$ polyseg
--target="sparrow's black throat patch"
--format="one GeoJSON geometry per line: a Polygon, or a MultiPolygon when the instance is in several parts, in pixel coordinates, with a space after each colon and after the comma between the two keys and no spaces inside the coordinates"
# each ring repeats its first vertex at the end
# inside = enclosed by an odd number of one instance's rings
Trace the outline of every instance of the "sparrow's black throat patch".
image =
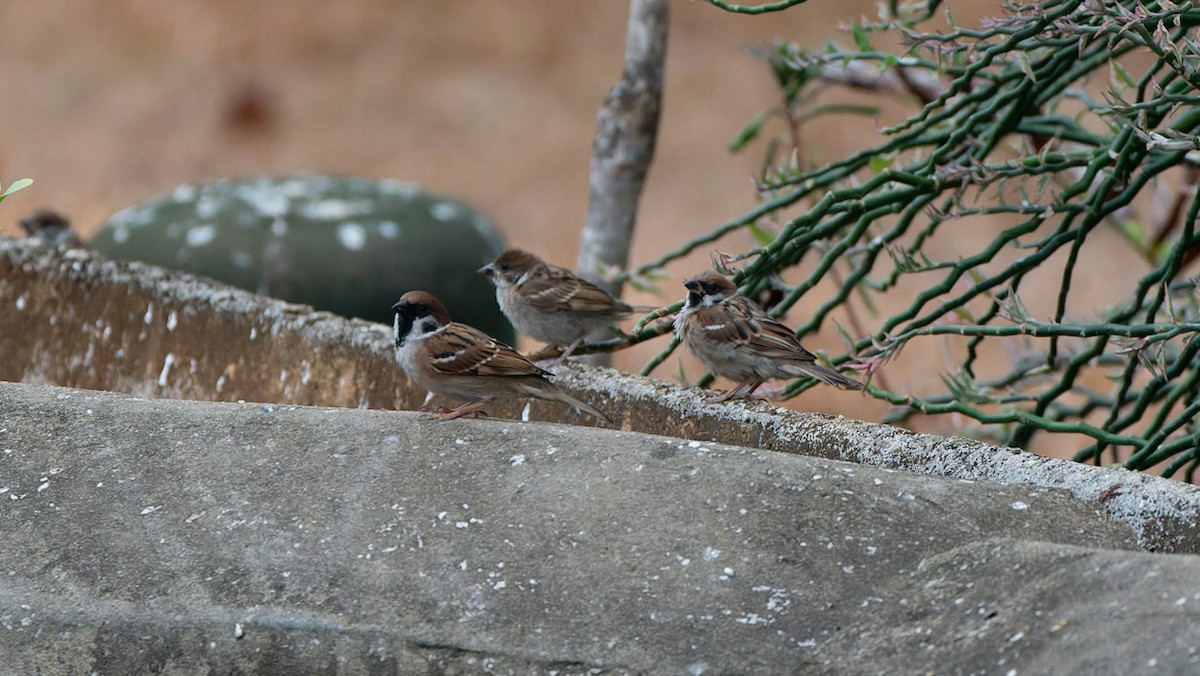
{"type": "Polygon", "coordinates": [[[412,305],[404,301],[400,301],[391,307],[396,313],[396,317],[394,325],[394,332],[395,346],[399,347],[403,345],[412,328],[415,321],[423,315],[427,313],[423,307],[412,305]]]}
{"type": "Polygon", "coordinates": [[[394,332],[395,346],[398,347],[402,346],[412,327],[414,320],[412,316],[402,312],[397,312],[397,315],[394,332]]]}

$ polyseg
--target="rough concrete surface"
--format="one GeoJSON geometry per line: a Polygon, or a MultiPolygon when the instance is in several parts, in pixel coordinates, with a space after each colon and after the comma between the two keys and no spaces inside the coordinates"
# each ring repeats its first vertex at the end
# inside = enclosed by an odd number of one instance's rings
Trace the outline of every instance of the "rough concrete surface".
{"type": "MultiPolygon", "coordinates": [[[[0,521],[6,573],[0,576],[0,653],[13,673],[411,673],[415,672],[898,673],[1129,673],[1157,666],[1165,674],[1196,670],[1196,558],[1134,551],[1200,552],[1200,491],[1157,477],[1048,459],[972,441],[914,434],[898,428],[790,411],[759,402],[709,405],[692,390],[612,371],[572,365],[557,368],[557,383],[617,417],[625,433],[497,420],[435,424],[412,415],[356,409],[414,409],[424,396],[395,366],[388,329],[237,291],[193,276],[0,238],[0,378],[30,385],[0,384],[0,521]],[[180,402],[49,388],[45,384],[163,397],[268,404],[180,402]],[[667,431],[674,439],[630,433],[667,431]]],[[[492,415],[537,421],[591,423],[558,405],[507,401],[491,408],[492,415]]]]}
{"type": "Polygon", "coordinates": [[[1138,552],[1132,532],[1066,491],[923,476],[824,459],[627,432],[497,420],[434,422],[412,413],[146,399],[7,382],[0,386],[0,533],[5,551],[0,579],[0,649],[13,673],[631,673],[1135,673],[1157,664],[1159,674],[1200,670],[1200,558],[1138,552]]]}
{"type": "MultiPolygon", "coordinates": [[[[393,360],[389,330],[382,325],[348,320],[155,267],[108,261],[81,250],[63,252],[0,236],[0,379],[177,398],[414,410],[425,394],[406,379],[393,360]]],[[[695,392],[653,379],[578,365],[557,366],[559,385],[607,411],[626,429],[812,455],[956,478],[1069,489],[1079,500],[1103,502],[1111,518],[1133,528],[1142,546],[1156,551],[1200,553],[1200,489],[1141,473],[1087,466],[969,440],[917,434],[895,427],[792,411],[760,402],[707,403],[695,392]]],[[[488,407],[494,416],[587,424],[596,422],[553,403],[512,401],[488,407]]]]}
{"type": "Polygon", "coordinates": [[[204,278],[138,263],[110,261],[85,250],[59,251],[0,236],[0,332],[5,346],[0,356],[0,379],[126,392],[150,396],[235,401],[240,400],[381,408],[413,408],[420,404],[425,393],[407,382],[391,354],[390,328],[380,324],[345,319],[326,312],[313,312],[311,307],[261,297],[204,278]]]}

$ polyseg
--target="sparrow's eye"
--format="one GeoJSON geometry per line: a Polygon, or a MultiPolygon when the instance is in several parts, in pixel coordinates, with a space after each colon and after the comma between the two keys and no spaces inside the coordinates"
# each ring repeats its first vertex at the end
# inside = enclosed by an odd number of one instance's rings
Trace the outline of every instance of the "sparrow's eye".
{"type": "Polygon", "coordinates": [[[715,294],[719,292],[718,286],[714,283],[706,283],[704,286],[705,294],[715,294]]]}
{"type": "Polygon", "coordinates": [[[502,262],[499,266],[501,270],[507,271],[509,268],[509,264],[506,262],[502,262]]]}

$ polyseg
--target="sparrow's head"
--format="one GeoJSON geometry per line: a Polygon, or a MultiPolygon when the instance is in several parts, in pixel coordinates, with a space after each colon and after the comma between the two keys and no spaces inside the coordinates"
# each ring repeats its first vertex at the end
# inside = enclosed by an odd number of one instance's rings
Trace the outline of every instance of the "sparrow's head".
{"type": "Polygon", "coordinates": [[[77,237],[71,227],[69,220],[64,216],[52,210],[43,208],[37,210],[22,218],[19,222],[27,237],[39,239],[49,244],[55,245],[78,241],[77,237]]]}
{"type": "Polygon", "coordinates": [[[683,283],[688,292],[685,301],[686,307],[691,308],[712,306],[737,293],[737,288],[733,281],[717,272],[710,269],[683,283]]]}
{"type": "Polygon", "coordinates": [[[526,251],[518,249],[508,249],[503,252],[491,263],[480,268],[478,272],[485,275],[498,287],[504,287],[519,283],[522,277],[544,263],[539,257],[526,251]]]}
{"type": "Polygon", "coordinates": [[[451,323],[451,319],[444,305],[433,294],[423,291],[411,291],[404,294],[399,301],[391,307],[395,313],[394,326],[395,343],[397,348],[410,338],[417,338],[433,332],[442,327],[451,323]]]}

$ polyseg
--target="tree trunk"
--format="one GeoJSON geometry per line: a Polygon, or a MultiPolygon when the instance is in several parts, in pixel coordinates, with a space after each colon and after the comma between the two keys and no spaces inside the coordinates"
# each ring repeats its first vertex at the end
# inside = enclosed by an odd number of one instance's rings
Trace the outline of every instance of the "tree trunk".
{"type": "Polygon", "coordinates": [[[590,173],[590,193],[586,222],[582,235],[577,268],[580,275],[596,283],[615,295],[619,295],[623,284],[604,281],[600,270],[606,266],[627,267],[632,236],[640,194],[653,154],[660,114],[669,17],[669,0],[631,0],[626,43],[624,72],[620,80],[609,94],[598,116],[590,173]]]}

